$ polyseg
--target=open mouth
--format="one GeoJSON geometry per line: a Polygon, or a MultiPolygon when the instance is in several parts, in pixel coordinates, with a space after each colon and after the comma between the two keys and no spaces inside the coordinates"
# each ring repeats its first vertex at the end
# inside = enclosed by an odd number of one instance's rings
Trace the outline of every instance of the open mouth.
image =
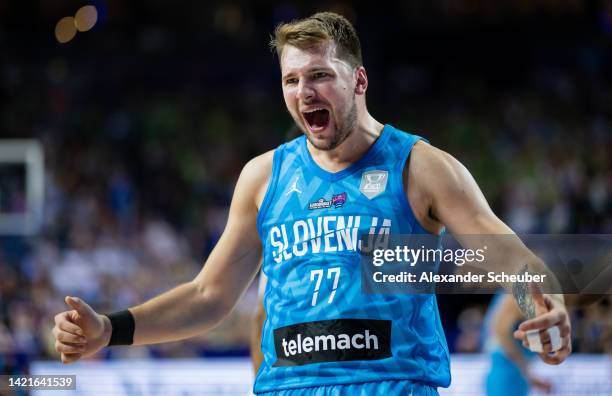
{"type": "Polygon", "coordinates": [[[307,111],[302,113],[305,120],[308,125],[309,129],[313,131],[322,131],[328,126],[329,122],[329,110],[320,108],[322,109],[315,109],[307,111]]]}

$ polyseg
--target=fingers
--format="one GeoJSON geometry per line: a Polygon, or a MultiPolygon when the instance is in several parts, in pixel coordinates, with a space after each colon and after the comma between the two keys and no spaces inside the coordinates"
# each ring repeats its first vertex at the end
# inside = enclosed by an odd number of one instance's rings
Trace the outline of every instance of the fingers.
{"type": "Polygon", "coordinates": [[[547,354],[553,352],[553,350],[551,342],[550,341],[546,343],[542,343],[542,349],[544,354],[547,354]]]}
{"type": "MultiPolygon", "coordinates": [[[[547,331],[541,331],[539,332],[542,343],[542,348],[543,352],[538,354],[545,363],[556,365],[561,363],[568,357],[572,350],[571,343],[570,329],[568,325],[564,326],[561,326],[562,348],[555,352],[552,352],[552,346],[550,336],[547,331]]],[[[522,341],[522,345],[527,349],[531,349],[525,332],[518,330],[514,332],[514,337],[522,341]]]]}
{"type": "Polygon", "coordinates": [[[55,350],[60,353],[65,354],[80,354],[85,351],[86,345],[82,344],[74,344],[66,343],[56,340],[55,345],[55,350]]]}
{"type": "MultiPolygon", "coordinates": [[[[561,337],[566,337],[570,335],[571,329],[570,325],[566,322],[563,323],[557,324],[555,325],[559,327],[561,337]]],[[[528,329],[524,331],[520,329],[513,333],[514,338],[519,339],[517,340],[522,340],[526,339],[527,335],[527,331],[528,329]]],[[[542,342],[550,341],[550,336],[548,332],[543,329],[539,331],[542,342]]]]}
{"type": "Polygon", "coordinates": [[[85,303],[80,299],[76,297],[66,296],[65,299],[66,304],[70,306],[72,308],[80,312],[81,312],[84,307],[85,303]]]}
{"type": "Polygon", "coordinates": [[[84,336],[74,334],[63,330],[58,326],[53,328],[52,332],[56,340],[61,342],[75,344],[85,344],[87,340],[84,336]]]}
{"type": "Polygon", "coordinates": [[[85,350],[87,338],[83,334],[83,330],[78,326],[70,321],[70,317],[71,311],[66,311],[55,316],[55,322],[56,324],[52,331],[52,333],[56,341],[55,346],[56,351],[63,355],[66,355],[66,359],[62,358],[62,362],[70,362],[74,359],[80,358],[80,354],[85,350]],[[79,355],[78,357],[68,355],[79,355]]]}
{"type": "Polygon", "coordinates": [[[539,354],[539,355],[542,360],[543,361],[548,364],[555,365],[562,363],[565,359],[563,356],[563,358],[557,353],[553,354],[555,355],[550,355],[546,353],[544,353],[539,354]]]}
{"type": "Polygon", "coordinates": [[[543,295],[546,306],[549,311],[554,309],[554,303],[551,297],[547,295],[543,295]]]}
{"type": "Polygon", "coordinates": [[[67,296],[65,299],[66,304],[73,308],[75,313],[79,316],[83,318],[91,318],[96,316],[96,312],[89,305],[79,298],[75,297],[67,296]]]}
{"type": "Polygon", "coordinates": [[[539,354],[542,360],[546,363],[554,365],[557,365],[561,363],[568,357],[572,350],[570,337],[564,337],[562,341],[564,346],[558,351],[553,353],[545,353],[539,354]]]}
{"type": "MultiPolygon", "coordinates": [[[[549,353],[553,351],[552,345],[551,341],[550,336],[547,331],[539,331],[543,353],[549,353]],[[546,336],[543,335],[545,334],[546,336]]],[[[515,338],[522,340],[522,345],[527,349],[531,349],[530,345],[526,336],[524,338],[516,336],[517,331],[515,334],[515,338]]]]}
{"type": "Polygon", "coordinates": [[[55,316],[54,320],[56,325],[59,329],[72,334],[82,336],[84,335],[83,330],[77,325],[70,321],[72,319],[70,313],[71,312],[63,312],[55,316]]]}
{"type": "Polygon", "coordinates": [[[76,348],[84,347],[87,340],[84,336],[81,328],[75,324],[69,321],[70,317],[70,312],[64,312],[55,316],[55,327],[52,329],[52,333],[56,341],[56,349],[58,352],[75,353],[81,352],[81,350],[76,348]]]}
{"type": "Polygon", "coordinates": [[[528,320],[520,324],[519,330],[526,332],[526,331],[535,329],[539,330],[546,329],[555,325],[559,325],[563,322],[566,317],[567,313],[558,309],[554,309],[549,312],[528,320]]]}
{"type": "Polygon", "coordinates": [[[67,364],[73,363],[80,359],[83,356],[79,353],[73,354],[68,354],[62,353],[61,355],[61,359],[62,363],[67,364]]]}
{"type": "MultiPolygon", "coordinates": [[[[541,352],[548,353],[555,352],[553,347],[561,349],[571,341],[571,329],[568,323],[562,325],[556,326],[560,329],[558,333],[561,338],[560,343],[560,348],[556,340],[554,346],[551,337],[551,328],[544,330],[537,331],[542,348],[541,352]]],[[[540,352],[538,345],[535,351],[530,345],[530,341],[528,333],[517,329],[513,334],[514,338],[521,340],[524,347],[533,351],[540,352]]],[[[531,340],[532,342],[536,341],[531,340]]]]}
{"type": "Polygon", "coordinates": [[[525,338],[522,342],[523,347],[526,347],[524,348],[529,349],[529,345],[526,339],[525,338]]]}

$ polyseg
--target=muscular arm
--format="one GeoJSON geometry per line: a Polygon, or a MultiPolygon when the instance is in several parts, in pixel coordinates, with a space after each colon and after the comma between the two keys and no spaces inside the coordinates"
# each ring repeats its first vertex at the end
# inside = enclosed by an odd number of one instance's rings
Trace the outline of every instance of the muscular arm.
{"type": "MultiPolygon", "coordinates": [[[[410,202],[419,202],[413,195],[419,194],[420,202],[425,202],[415,212],[427,226],[436,230],[446,227],[464,247],[476,249],[482,248],[483,241],[491,242],[495,251],[489,251],[488,258],[503,258],[503,270],[516,274],[529,270],[536,273],[547,272],[547,268],[541,260],[529,250],[507,225],[494,214],[477,184],[467,169],[450,155],[425,143],[417,143],[414,148],[408,176],[410,181],[408,193],[410,202]],[[508,235],[502,238],[488,237],[493,235],[508,235]],[[482,239],[474,236],[483,235],[482,239]]],[[[520,309],[527,318],[532,318],[536,315],[528,288],[519,283],[501,285],[514,294],[520,309]]],[[[554,295],[555,299],[562,303],[564,298],[560,295],[554,295]]]]}
{"type": "Polygon", "coordinates": [[[229,213],[227,225],[219,241],[208,258],[202,270],[195,279],[179,286],[138,306],[130,308],[135,320],[134,344],[148,344],[179,340],[194,336],[208,330],[221,321],[231,311],[254,277],[258,269],[261,252],[261,245],[256,227],[257,212],[263,187],[267,184],[271,168],[271,153],[253,159],[245,166],[236,185],[229,213]]]}
{"type": "MultiPolygon", "coordinates": [[[[244,168],[237,183],[231,205],[227,224],[222,236],[206,262],[201,272],[191,281],[178,286],[140,305],[129,309],[134,319],[133,339],[129,338],[132,334],[124,329],[122,334],[135,345],[149,344],[180,340],[194,336],[208,330],[218,323],[229,313],[252,280],[260,265],[261,245],[256,227],[258,208],[263,200],[271,172],[273,152],[269,152],[250,161],[244,168]]],[[[111,322],[107,316],[98,313],[84,301],[76,297],[66,296],[65,301],[72,309],[55,315],[55,325],[52,331],[55,339],[55,350],[60,353],[62,363],[72,363],[86,356],[91,356],[109,344],[113,330],[111,322]]],[[[131,321],[123,320],[124,325],[131,327],[131,321]]]]}
{"type": "MultiPolygon", "coordinates": [[[[503,269],[507,272],[518,274],[526,271],[538,273],[549,272],[544,263],[526,247],[513,231],[494,214],[481,191],[468,170],[452,156],[423,142],[419,142],[414,147],[411,155],[412,159],[407,174],[408,198],[418,219],[430,230],[436,231],[445,226],[465,248],[477,249],[482,247],[477,238],[467,237],[471,235],[482,235],[491,245],[487,256],[498,260],[503,258],[503,269]],[[488,236],[502,234],[508,236],[501,238],[488,238],[488,236]]],[[[545,328],[564,322],[560,328],[565,342],[569,344],[570,327],[562,295],[546,295],[546,305],[541,294],[538,298],[538,304],[534,303],[534,292],[528,289],[527,284],[518,283],[501,285],[512,292],[521,311],[527,319],[539,316],[526,326],[521,325],[521,330],[532,328],[545,328]],[[549,303],[555,307],[546,307],[549,303]]],[[[560,363],[569,353],[553,357],[540,356],[549,363],[560,363]]],[[[566,347],[571,351],[571,344],[566,347]]]]}

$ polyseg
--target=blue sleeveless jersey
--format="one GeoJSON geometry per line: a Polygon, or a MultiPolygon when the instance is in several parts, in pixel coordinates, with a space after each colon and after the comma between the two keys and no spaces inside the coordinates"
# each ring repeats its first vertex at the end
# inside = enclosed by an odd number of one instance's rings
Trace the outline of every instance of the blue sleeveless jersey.
{"type": "Polygon", "coordinates": [[[263,270],[268,279],[264,297],[264,306],[267,314],[262,333],[262,348],[264,359],[257,376],[254,389],[256,393],[276,390],[328,385],[389,380],[405,380],[446,387],[450,384],[449,354],[439,316],[435,295],[383,294],[365,294],[361,292],[359,247],[361,234],[420,234],[427,233],[417,221],[406,198],[402,180],[404,166],[413,146],[420,138],[386,125],[380,136],[363,157],[343,171],[332,173],[323,170],[314,162],[307,149],[305,135],[278,147],[274,154],[271,180],[259,213],[257,223],[263,246],[263,270]]]}

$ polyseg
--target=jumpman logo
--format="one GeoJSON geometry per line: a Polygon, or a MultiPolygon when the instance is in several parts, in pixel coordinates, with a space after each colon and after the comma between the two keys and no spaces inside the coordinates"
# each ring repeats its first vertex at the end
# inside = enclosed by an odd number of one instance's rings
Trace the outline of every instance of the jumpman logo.
{"type": "Polygon", "coordinates": [[[293,183],[290,188],[287,192],[286,195],[288,195],[292,192],[296,192],[301,195],[302,191],[297,188],[297,184],[299,177],[297,175],[293,183]]]}

